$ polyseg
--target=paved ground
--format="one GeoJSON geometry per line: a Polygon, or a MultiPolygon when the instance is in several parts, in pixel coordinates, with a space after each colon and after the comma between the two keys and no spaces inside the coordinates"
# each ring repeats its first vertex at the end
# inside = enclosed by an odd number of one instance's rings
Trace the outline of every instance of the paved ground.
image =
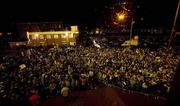
{"type": "Polygon", "coordinates": [[[165,99],[160,99],[162,98],[156,99],[154,97],[150,97],[140,94],[133,93],[127,92],[125,92],[118,88],[113,87],[103,86],[104,87],[100,87],[95,90],[79,91],[74,92],[70,95],[72,95],[72,97],[69,101],[65,101],[64,102],[63,97],[59,96],[51,99],[44,103],[43,106],[167,106],[166,101],[165,99]]]}

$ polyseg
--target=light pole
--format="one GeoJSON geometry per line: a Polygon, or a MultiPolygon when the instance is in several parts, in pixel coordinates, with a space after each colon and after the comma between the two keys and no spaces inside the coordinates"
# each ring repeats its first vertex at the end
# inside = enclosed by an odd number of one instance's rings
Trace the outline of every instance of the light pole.
{"type": "Polygon", "coordinates": [[[179,11],[180,4],[180,0],[179,1],[177,6],[176,13],[174,19],[174,20],[171,32],[170,37],[168,41],[168,48],[170,48],[172,41],[174,36],[173,35],[175,31],[175,29],[177,18],[179,11]]]}
{"type": "MultiPolygon", "coordinates": [[[[117,15],[118,21],[122,21],[121,22],[125,20],[125,14],[123,13],[118,13],[117,15]]],[[[133,27],[134,21],[132,16],[131,22],[130,33],[130,37],[129,35],[130,39],[131,41],[133,31],[133,27]]]]}
{"type": "Polygon", "coordinates": [[[115,24],[119,24],[117,25],[122,24],[123,24],[125,20],[126,16],[126,14],[124,13],[116,13],[117,19],[116,17],[116,21],[119,22],[115,24]]]}
{"type": "Polygon", "coordinates": [[[132,17],[131,21],[131,25],[130,34],[130,41],[132,37],[133,26],[134,22],[132,17]]]}

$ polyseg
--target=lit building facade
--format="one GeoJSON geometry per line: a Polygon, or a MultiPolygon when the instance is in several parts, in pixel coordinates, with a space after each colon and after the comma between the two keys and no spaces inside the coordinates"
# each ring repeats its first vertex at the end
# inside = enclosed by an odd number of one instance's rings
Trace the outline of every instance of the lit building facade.
{"type": "Polygon", "coordinates": [[[78,26],[71,26],[71,30],[59,31],[43,31],[31,32],[27,32],[26,37],[28,40],[29,41],[13,42],[9,42],[9,43],[11,47],[12,48],[16,48],[18,46],[38,46],[55,45],[66,45],[75,46],[79,37],[79,35],[78,26]]]}
{"type": "Polygon", "coordinates": [[[54,31],[38,32],[27,32],[28,44],[31,45],[57,45],[65,44],[73,46],[76,45],[77,40],[79,35],[78,27],[76,26],[71,26],[71,30],[69,31],[54,31]]]}

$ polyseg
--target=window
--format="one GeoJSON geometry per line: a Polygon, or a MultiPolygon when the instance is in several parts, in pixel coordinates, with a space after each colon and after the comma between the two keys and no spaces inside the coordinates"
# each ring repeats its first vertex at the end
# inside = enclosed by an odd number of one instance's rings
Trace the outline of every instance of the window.
{"type": "Polygon", "coordinates": [[[51,39],[51,35],[47,35],[47,39],[51,39]]]}
{"type": "Polygon", "coordinates": [[[77,37],[79,35],[77,33],[73,33],[73,37],[77,37]]]}
{"type": "Polygon", "coordinates": [[[58,35],[54,35],[54,38],[57,39],[60,37],[58,35]]]}
{"type": "Polygon", "coordinates": [[[66,34],[61,34],[61,38],[66,38],[66,34]]]}
{"type": "Polygon", "coordinates": [[[33,35],[32,34],[32,39],[37,39],[37,36],[33,35]]]}
{"type": "Polygon", "coordinates": [[[44,39],[44,36],[43,35],[39,35],[40,39],[44,39]]]}
{"type": "Polygon", "coordinates": [[[69,37],[69,38],[73,38],[74,37],[72,32],[71,34],[70,32],[69,37]]]}

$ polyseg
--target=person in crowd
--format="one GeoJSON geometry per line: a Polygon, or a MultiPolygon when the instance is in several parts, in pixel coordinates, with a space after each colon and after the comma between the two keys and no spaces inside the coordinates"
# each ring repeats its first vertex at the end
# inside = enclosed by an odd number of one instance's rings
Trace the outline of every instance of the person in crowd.
{"type": "MultiPolygon", "coordinates": [[[[78,90],[90,88],[95,88],[99,81],[109,85],[110,84],[119,87],[123,89],[164,96],[169,92],[175,71],[179,61],[180,61],[180,56],[174,54],[173,50],[161,49],[154,51],[147,48],[103,48],[85,47],[81,46],[77,47],[55,47],[45,46],[43,47],[30,47],[25,49],[19,50],[19,54],[12,56],[9,54],[0,57],[0,96],[0,101],[7,101],[7,99],[11,101],[15,101],[16,100],[20,101],[28,98],[32,94],[31,90],[35,88],[35,89],[39,91],[40,96],[45,100],[51,97],[59,95],[63,89],[68,90],[66,89],[78,90]],[[22,70],[20,67],[21,65],[25,66],[22,70]],[[153,93],[153,89],[157,90],[153,93]]],[[[69,94],[68,92],[63,95],[69,94]]]]}
{"type": "Polygon", "coordinates": [[[41,101],[41,97],[39,96],[37,92],[34,92],[32,96],[29,98],[29,102],[30,102],[32,106],[39,106],[41,101]]]}
{"type": "Polygon", "coordinates": [[[67,85],[63,85],[65,86],[61,89],[61,94],[63,97],[65,102],[66,101],[70,99],[70,90],[68,86],[67,85]]]}

